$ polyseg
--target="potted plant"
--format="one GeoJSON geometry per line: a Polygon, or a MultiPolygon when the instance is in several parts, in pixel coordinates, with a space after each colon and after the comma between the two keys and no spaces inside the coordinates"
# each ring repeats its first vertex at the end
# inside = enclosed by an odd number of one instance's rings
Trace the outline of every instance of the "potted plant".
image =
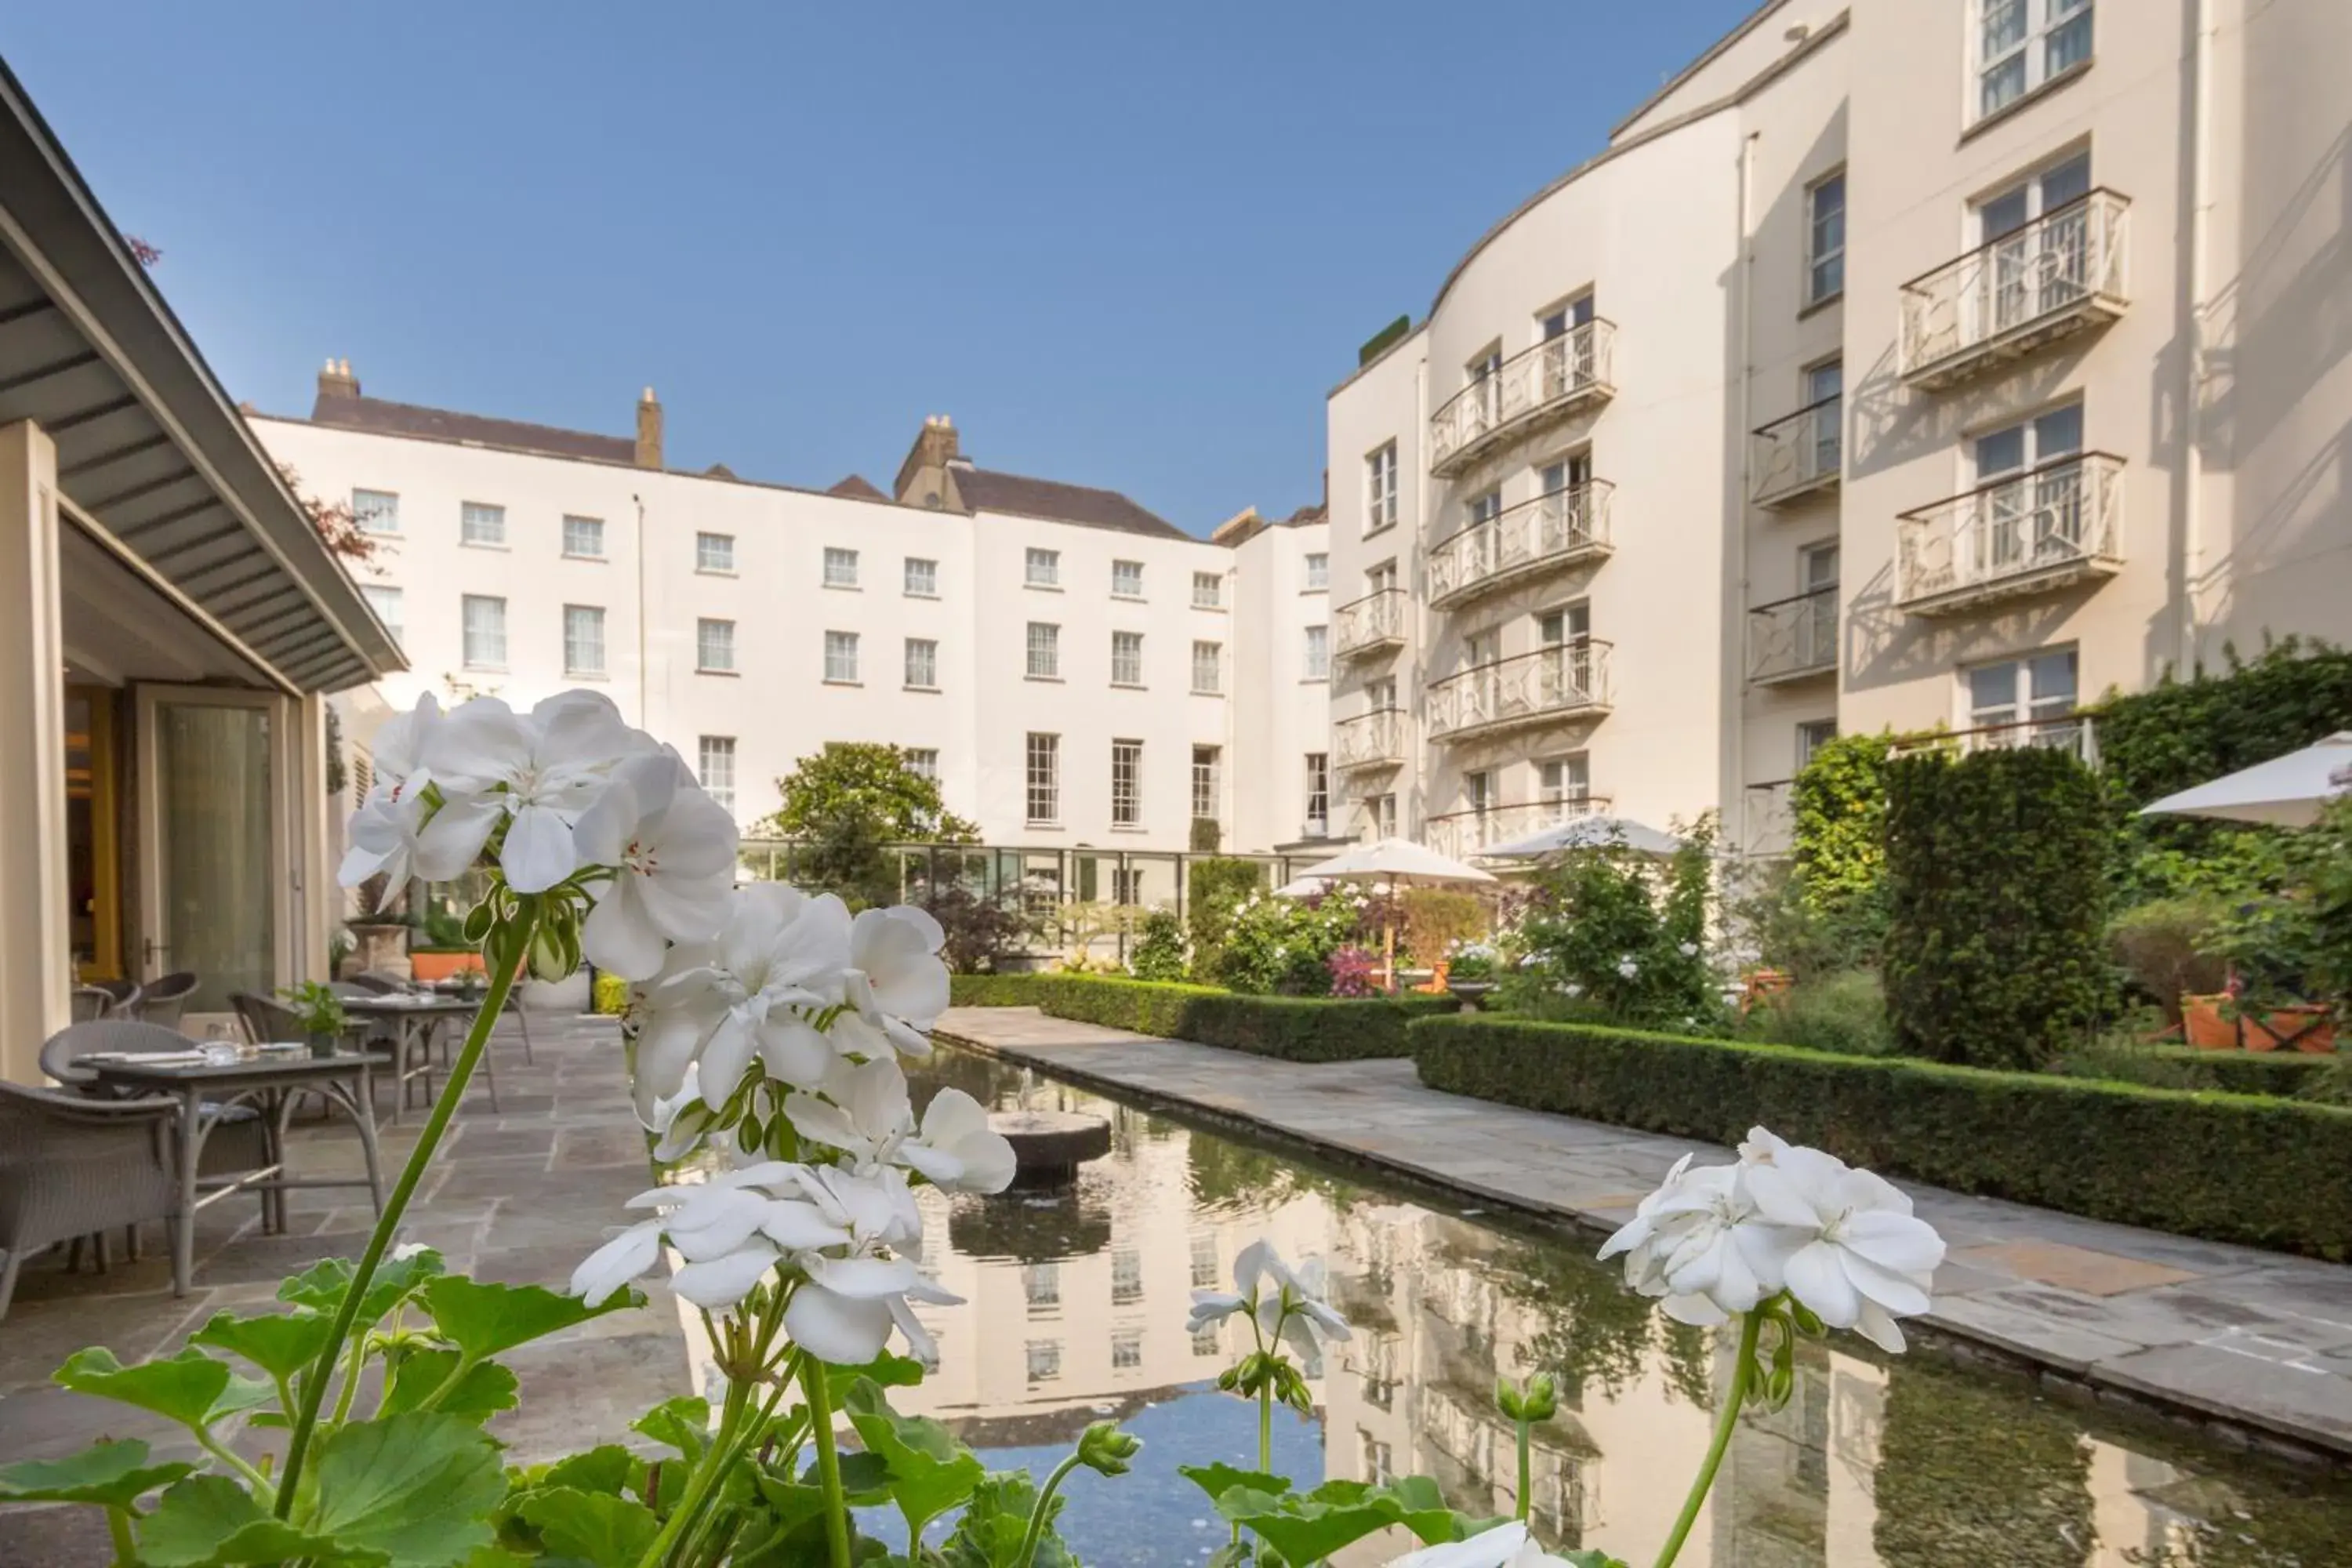
{"type": "Polygon", "coordinates": [[[312,1057],[320,1058],[335,1056],[348,1019],[341,1002],[330,986],[315,980],[283,989],[279,994],[299,1016],[312,1057]]]}
{"type": "Polygon", "coordinates": [[[1496,988],[1498,963],[1494,947],[1482,942],[1465,942],[1456,943],[1445,965],[1445,989],[1464,1000],[1465,1011],[1475,1011],[1479,1002],[1496,988]]]}
{"type": "Polygon", "coordinates": [[[2305,1000],[2315,993],[2317,941],[2311,898],[2291,893],[2255,900],[2240,906],[2225,928],[2231,969],[2228,989],[2218,1011],[2232,1026],[2238,1048],[2266,1052],[2286,1047],[2318,1055],[2335,1050],[2333,1011],[2327,1005],[2305,1000]]]}
{"type": "Polygon", "coordinates": [[[399,910],[405,899],[405,883],[395,888],[385,874],[379,871],[354,889],[355,911],[346,923],[353,945],[347,964],[355,973],[378,973],[400,975],[407,973],[411,925],[399,910]]]}

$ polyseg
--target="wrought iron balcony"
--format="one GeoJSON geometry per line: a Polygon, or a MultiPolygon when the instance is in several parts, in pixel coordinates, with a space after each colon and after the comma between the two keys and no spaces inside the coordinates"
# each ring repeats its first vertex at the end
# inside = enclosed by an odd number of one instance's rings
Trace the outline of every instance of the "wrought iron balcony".
{"type": "Polygon", "coordinates": [[[1343,661],[1402,646],[1407,624],[1409,599],[1402,588],[1381,589],[1339,607],[1333,614],[1335,658],[1343,661]]]}
{"type": "Polygon", "coordinates": [[[1837,586],[1831,584],[1750,609],[1748,616],[1748,667],[1749,682],[1758,685],[1774,685],[1835,672],[1838,665],[1839,602],[1837,586]]]}
{"type": "Polygon", "coordinates": [[[1431,421],[1431,471],[1439,477],[1452,477],[1495,448],[1537,426],[1606,399],[1614,393],[1610,373],[1614,324],[1596,318],[1504,360],[1494,372],[1478,377],[1438,409],[1431,421]]]}
{"type": "Polygon", "coordinates": [[[1433,609],[1462,605],[1520,580],[1581,562],[1605,557],[1612,548],[1609,537],[1611,483],[1596,480],[1544,494],[1457,531],[1431,548],[1428,564],[1428,595],[1433,609]]]}
{"type": "Polygon", "coordinates": [[[1333,765],[1342,774],[1402,764],[1405,754],[1405,714],[1401,708],[1384,708],[1338,721],[1332,727],[1333,765]]]}
{"type": "Polygon", "coordinates": [[[2067,751],[2092,767],[2099,763],[2095,726],[2091,715],[2067,708],[2028,719],[1956,731],[1939,730],[1895,737],[1890,748],[1892,755],[1901,756],[1942,750],[1965,755],[1983,751],[2031,748],[2067,751]]]}
{"type": "Polygon", "coordinates": [[[1901,287],[1900,374],[1908,385],[1929,390],[1950,386],[2059,338],[2105,323],[2120,315],[2128,304],[2126,268],[2128,199],[2112,191],[2098,188],[1973,249],[1901,287]]]}
{"type": "Polygon", "coordinates": [[[2115,575],[2124,561],[2122,459],[2102,452],[2069,456],[1898,517],[1896,598],[1899,607],[1922,616],[1965,613],[1990,601],[2053,592],[2115,575]]]}
{"type": "Polygon", "coordinates": [[[1839,483],[1842,476],[1843,398],[1832,395],[1751,433],[1751,496],[1756,504],[1766,507],[1784,506],[1839,483]]]}
{"type": "Polygon", "coordinates": [[[1425,725],[1430,739],[1457,742],[1582,717],[1598,717],[1609,711],[1610,644],[1588,638],[1546,647],[1478,666],[1431,684],[1427,690],[1425,725]]]}
{"type": "Polygon", "coordinates": [[[1423,826],[1427,847],[1453,858],[1466,859],[1478,856],[1491,847],[1517,840],[1580,817],[1609,814],[1611,799],[1588,794],[1551,800],[1469,808],[1432,816],[1423,826]]]}

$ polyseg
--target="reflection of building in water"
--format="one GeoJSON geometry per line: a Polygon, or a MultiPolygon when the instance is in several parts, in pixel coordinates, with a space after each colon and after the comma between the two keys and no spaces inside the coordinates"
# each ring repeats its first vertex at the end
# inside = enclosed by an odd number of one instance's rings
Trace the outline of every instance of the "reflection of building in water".
{"type": "Polygon", "coordinates": [[[893,1394],[900,1410],[953,1421],[965,1439],[984,1447],[1067,1440],[1100,1413],[1129,1414],[1148,1398],[1212,1379],[1251,1348],[1249,1329],[1234,1321],[1194,1337],[1185,1327],[1193,1288],[1232,1289],[1234,1262],[1241,1248],[1264,1236],[1292,1260],[1328,1250],[1329,1208],[1321,1195],[1301,1191],[1265,1211],[1239,1202],[1213,1211],[1196,1203],[1190,1135],[1105,1100],[1041,1081],[1024,1090],[1021,1102],[1033,1108],[1082,1110],[1108,1117],[1113,1122],[1113,1152],[1083,1170],[1076,1191],[1052,1197],[954,1198],[928,1188],[920,1194],[931,1251],[925,1272],[965,1303],[920,1310],[940,1342],[940,1366],[920,1387],[893,1394]]]}
{"type": "MultiPolygon", "coordinates": [[[[1339,1215],[1336,1255],[1345,1270],[1339,1302],[1358,1331],[1329,1381],[1326,1438],[1327,1474],[1374,1481],[1416,1471],[1434,1476],[1454,1505],[1472,1513],[1510,1514],[1517,1506],[1516,1436],[1493,1402],[1496,1380],[1558,1367],[1557,1346],[1574,1343],[1580,1329],[1570,1304],[1519,1271],[1517,1255],[1531,1250],[1475,1226],[1409,1205],[1362,1204],[1339,1215]]],[[[1534,1433],[1531,1485],[1534,1531],[1551,1548],[1598,1547],[1629,1558],[1646,1558],[1663,1540],[1683,1499],[1675,1476],[1689,1477],[1709,1441],[1709,1414],[1675,1387],[1664,1358],[1639,1353],[1651,1339],[1647,1304],[1637,1304],[1607,1331],[1622,1337],[1630,1322],[1640,1342],[1601,1379],[1562,1378],[1559,1414],[1534,1433]]],[[[1339,1556],[1346,1564],[1383,1562],[1392,1543],[1370,1542],[1339,1556]]],[[[1698,1535],[1682,1561],[1698,1567],[1698,1535]]]]}
{"type": "MultiPolygon", "coordinates": [[[[1822,1342],[1803,1341],[1798,1346],[1795,1384],[1789,1403],[1776,1413],[1751,1413],[1740,1423],[1718,1475],[1713,1521],[1714,1560],[1727,1568],[1822,1568],[1878,1563],[1872,1543],[1874,1476],[1885,1374],[1874,1366],[1831,1352],[1822,1342]]],[[[1717,1386],[1730,1375],[1731,1345],[1720,1345],[1717,1367],[1717,1386]]]]}

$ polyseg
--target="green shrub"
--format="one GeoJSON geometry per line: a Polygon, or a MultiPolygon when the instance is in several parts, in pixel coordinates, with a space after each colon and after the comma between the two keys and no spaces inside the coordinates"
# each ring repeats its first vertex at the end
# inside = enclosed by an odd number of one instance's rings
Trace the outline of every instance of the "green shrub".
{"type": "Polygon", "coordinates": [[[1418,967],[1433,969],[1436,963],[1447,958],[1456,945],[1486,931],[1491,923],[1486,907],[1476,895],[1455,889],[1417,886],[1405,888],[1396,900],[1402,918],[1397,930],[1398,954],[1418,967]]]}
{"type": "Polygon", "coordinates": [[[1849,1056],[1881,1056],[1893,1052],[1894,1044],[1880,978],[1874,970],[1851,969],[1797,982],[1789,991],[1764,1000],[1751,1009],[1742,1022],[1741,1036],[1759,1042],[1798,1046],[1849,1056]]]}
{"type": "Polygon", "coordinates": [[[1955,759],[1935,752],[1897,759],[1889,765],[1886,830],[1889,922],[1883,974],[1896,1047],[1907,1054],[1984,1068],[2040,1068],[2088,1032],[2112,1004],[2114,988],[2103,949],[2111,821],[2102,785],[2073,754],[2053,749],[1990,750],[1955,759]]]}
{"type": "Polygon", "coordinates": [[[2231,1095],[2196,1095],[2038,1074],[1998,1072],[1893,1058],[1861,1059],[1784,1047],[1499,1019],[1479,1016],[1417,1019],[1410,1034],[1422,1080],[1439,1089],[1650,1131],[1734,1144],[1753,1123],[1887,1174],[2112,1221],[2336,1258],[2352,1246],[2352,1112],[2310,1103],[2231,1095]]]}
{"type": "Polygon", "coordinates": [[[1712,1026],[1722,1004],[1704,951],[1712,868],[1712,833],[1704,822],[1685,835],[1682,849],[1664,862],[1615,845],[1574,850],[1544,869],[1520,921],[1516,944],[1522,955],[1504,980],[1499,999],[1509,1011],[1532,1014],[1590,1008],[1615,1022],[1689,1029],[1712,1026]]]}
{"type": "Polygon", "coordinates": [[[1045,973],[953,973],[950,974],[950,1006],[1039,1006],[1045,973]]]}
{"type": "Polygon", "coordinates": [[[2069,1049],[2051,1069],[2072,1077],[2195,1092],[2222,1092],[2290,1099],[2305,1096],[2318,1081],[2332,1061],[2332,1058],[2292,1052],[2212,1051],[2111,1036],[2069,1049]]]}
{"type": "Polygon", "coordinates": [[[2147,998],[2161,1008],[2169,1023],[2180,1022],[2180,996],[2185,993],[2203,994],[2218,991],[2225,980],[2225,967],[2216,952],[2226,908],[2211,895],[2189,895],[2151,900],[2123,911],[2111,921],[2107,933],[2113,958],[2147,998]]]}
{"type": "Polygon", "coordinates": [[[1790,805],[1792,821],[1790,865],[1802,890],[1804,907],[1817,917],[1832,921],[1845,918],[1858,906],[1875,902],[1885,868],[1884,826],[1893,737],[1884,733],[1841,735],[1818,746],[1791,784],[1790,805]]]}
{"type": "Polygon", "coordinates": [[[1182,923],[1171,910],[1154,910],[1145,917],[1129,966],[1137,979],[1167,982],[1182,981],[1188,970],[1182,923]]]}
{"type": "Polygon", "coordinates": [[[593,989],[592,1007],[594,1013],[604,1016],[618,1016],[627,1009],[630,984],[617,975],[600,972],[595,974],[593,989]]]}
{"type": "Polygon", "coordinates": [[[1331,990],[1330,954],[1357,936],[1360,917],[1351,899],[1343,895],[1302,900],[1254,892],[1234,910],[1213,968],[1205,977],[1235,992],[1256,994],[1328,995],[1331,990]]]}
{"type": "Polygon", "coordinates": [[[1192,860],[1187,868],[1185,927],[1191,951],[1192,973],[1200,979],[1215,976],[1234,912],[1243,901],[1263,886],[1265,872],[1257,863],[1246,860],[1205,858],[1192,860]]]}

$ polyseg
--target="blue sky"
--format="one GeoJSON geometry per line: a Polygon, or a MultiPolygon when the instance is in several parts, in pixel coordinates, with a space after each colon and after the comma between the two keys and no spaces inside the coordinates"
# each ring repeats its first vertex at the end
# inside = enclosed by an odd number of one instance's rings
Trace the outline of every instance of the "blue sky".
{"type": "Polygon", "coordinates": [[[1318,495],[1325,396],[1365,339],[1400,313],[1421,314],[1451,265],[1495,218],[1604,142],[1608,127],[1752,7],[1752,0],[1507,0],[1474,5],[1200,0],[1179,5],[1093,5],[436,3],[366,6],[117,3],[22,7],[0,22],[0,46],[118,224],[164,250],[156,279],[232,393],[268,411],[307,413],[319,363],[345,355],[373,395],[625,434],[639,386],[653,383],[667,408],[670,463],[820,487],[854,469],[886,486],[924,415],[950,413],[981,465],[1118,488],[1194,532],[1252,503],[1278,514],[1318,495]]]}

